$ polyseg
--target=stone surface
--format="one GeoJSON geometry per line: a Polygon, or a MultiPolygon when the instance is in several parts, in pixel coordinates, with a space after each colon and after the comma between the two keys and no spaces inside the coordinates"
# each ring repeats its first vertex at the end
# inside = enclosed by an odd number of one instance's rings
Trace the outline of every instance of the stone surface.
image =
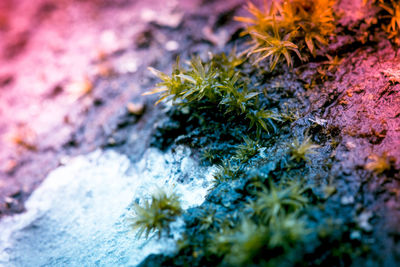
{"type": "Polygon", "coordinates": [[[151,253],[165,253],[174,249],[175,245],[174,239],[178,238],[183,225],[179,220],[174,224],[170,238],[163,237],[160,241],[155,236],[147,240],[143,237],[138,239],[130,226],[130,219],[134,216],[130,208],[133,202],[148,198],[160,187],[175,191],[180,195],[183,209],[202,204],[211,179],[212,170],[198,166],[196,162],[190,155],[190,150],[179,146],[176,150],[163,153],[153,148],[148,149],[141,160],[132,165],[127,157],[111,150],[105,151],[98,150],[85,156],[76,157],[50,173],[44,182],[31,196],[26,203],[27,212],[2,219],[0,223],[0,266],[130,266],[138,264],[151,253]]]}

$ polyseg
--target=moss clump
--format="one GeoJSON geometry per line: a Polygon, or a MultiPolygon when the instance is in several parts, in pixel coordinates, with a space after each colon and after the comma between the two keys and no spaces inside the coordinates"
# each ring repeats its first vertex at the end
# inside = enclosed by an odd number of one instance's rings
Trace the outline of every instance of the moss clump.
{"type": "Polygon", "coordinates": [[[193,57],[188,64],[188,68],[180,67],[179,56],[170,76],[155,69],[150,67],[149,70],[156,76],[162,80],[153,91],[144,94],[161,93],[158,103],[164,100],[172,100],[173,104],[184,106],[193,106],[197,104],[201,105],[208,104],[227,104],[225,102],[230,102],[229,98],[239,97],[241,101],[236,101],[238,105],[230,111],[244,112],[247,103],[258,94],[250,91],[249,93],[241,78],[241,74],[234,69],[244,61],[233,54],[227,57],[224,53],[216,56],[212,56],[211,60],[204,62],[198,57],[193,57]]]}
{"type": "Polygon", "coordinates": [[[307,51],[314,57],[319,54],[326,55],[323,49],[328,43],[328,38],[334,34],[335,28],[335,13],[333,7],[336,1],[332,0],[318,0],[306,1],[292,0],[278,1],[274,0],[270,5],[264,4],[264,10],[260,9],[253,4],[249,3],[247,9],[253,17],[237,17],[236,20],[243,22],[247,25],[245,33],[249,34],[252,38],[251,42],[252,46],[248,51],[250,55],[256,55],[256,63],[269,57],[270,61],[270,70],[272,71],[283,55],[287,63],[291,67],[293,60],[289,52],[296,53],[300,60],[306,60],[307,51]],[[304,54],[303,57],[300,53],[304,54]]]}
{"type": "Polygon", "coordinates": [[[227,56],[223,53],[219,55],[211,56],[210,60],[204,62],[198,57],[192,58],[187,69],[183,68],[179,66],[179,59],[170,76],[151,68],[150,69],[156,76],[162,80],[153,91],[146,93],[147,94],[161,93],[160,98],[158,102],[165,100],[171,100],[174,105],[188,108],[192,110],[211,110],[219,112],[225,116],[228,120],[232,120],[233,116],[237,116],[246,121],[250,128],[254,128],[259,137],[263,131],[268,132],[277,130],[275,123],[284,121],[279,114],[272,110],[267,110],[263,108],[258,99],[259,92],[249,89],[249,81],[245,74],[240,71],[237,66],[243,63],[243,59],[239,59],[234,52],[227,56]]]}
{"type": "Polygon", "coordinates": [[[308,159],[308,155],[316,153],[315,149],[321,147],[318,145],[314,144],[311,140],[311,136],[306,135],[304,138],[303,142],[300,143],[300,142],[296,137],[290,146],[291,150],[290,152],[291,154],[291,159],[297,162],[303,161],[307,161],[308,159]]]}
{"type": "Polygon", "coordinates": [[[170,224],[178,218],[182,213],[182,207],[181,209],[179,198],[176,194],[172,193],[168,195],[165,191],[160,190],[151,197],[151,201],[145,201],[143,206],[136,204],[134,206],[135,218],[134,216],[132,225],[134,229],[138,229],[137,236],[140,237],[144,234],[147,239],[150,233],[157,233],[159,238],[165,233],[168,234],[170,230],[170,224]]]}
{"type": "Polygon", "coordinates": [[[365,165],[365,169],[366,169],[373,172],[377,174],[380,174],[391,169],[395,162],[395,159],[387,154],[385,151],[382,155],[373,154],[369,156],[370,161],[365,165]]]}
{"type": "Polygon", "coordinates": [[[257,218],[265,223],[269,223],[270,222],[278,219],[285,215],[294,213],[303,208],[308,204],[308,200],[304,193],[306,192],[307,188],[303,186],[299,183],[294,180],[289,180],[286,186],[277,186],[273,183],[269,183],[269,188],[262,186],[262,190],[259,192],[257,192],[255,200],[251,200],[249,203],[249,206],[253,212],[253,216],[257,217],[257,218]]]}
{"type": "Polygon", "coordinates": [[[238,145],[235,152],[234,159],[239,161],[239,162],[243,163],[247,162],[247,161],[258,153],[258,149],[260,148],[259,141],[252,140],[252,139],[248,137],[244,137],[243,140],[244,140],[244,144],[242,144],[238,145]]]}

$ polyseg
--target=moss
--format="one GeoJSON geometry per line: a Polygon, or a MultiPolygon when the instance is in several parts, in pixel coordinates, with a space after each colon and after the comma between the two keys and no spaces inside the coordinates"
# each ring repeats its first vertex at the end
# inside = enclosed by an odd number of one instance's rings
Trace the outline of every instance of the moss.
{"type": "Polygon", "coordinates": [[[304,193],[308,188],[302,186],[302,184],[295,181],[290,181],[288,185],[282,186],[277,186],[273,183],[269,182],[269,188],[262,186],[262,190],[259,192],[257,192],[255,200],[251,200],[249,203],[249,206],[253,212],[253,216],[255,216],[260,220],[261,220],[265,223],[278,219],[282,216],[293,213],[303,208],[308,204],[308,200],[304,193]]]}
{"type": "Polygon", "coordinates": [[[189,63],[189,67],[186,69],[179,66],[179,59],[170,77],[169,76],[153,68],[149,68],[156,76],[162,80],[155,89],[145,94],[150,94],[161,93],[160,97],[157,103],[169,100],[176,106],[189,108],[195,117],[199,111],[216,111],[221,113],[226,118],[230,120],[236,116],[247,121],[248,127],[256,129],[258,137],[261,135],[262,131],[268,132],[277,130],[276,123],[284,121],[280,115],[273,110],[266,110],[260,103],[258,99],[259,92],[248,89],[250,85],[249,80],[244,73],[243,73],[236,67],[244,62],[233,53],[227,56],[223,53],[218,55],[212,55],[210,60],[204,62],[198,57],[193,57],[189,63]]]}
{"type": "Polygon", "coordinates": [[[386,38],[390,40],[393,45],[398,48],[400,44],[400,2],[393,0],[364,0],[363,3],[366,9],[371,9],[375,10],[375,14],[373,17],[369,16],[366,18],[364,24],[365,26],[361,33],[359,32],[361,42],[364,43],[374,38],[377,39],[382,38],[381,32],[386,33],[386,38]]]}
{"type": "Polygon", "coordinates": [[[301,143],[299,141],[297,138],[293,141],[290,147],[291,159],[297,162],[303,161],[307,161],[308,159],[308,155],[316,153],[314,149],[319,148],[319,145],[314,144],[311,140],[311,136],[306,135],[301,143]]]}
{"type": "MultiPolygon", "coordinates": [[[[302,136],[309,125],[309,118],[300,116],[302,102],[307,96],[293,93],[293,88],[286,88],[284,81],[274,88],[270,79],[275,74],[251,67],[252,59],[240,57],[234,49],[229,55],[223,53],[211,56],[207,61],[194,56],[185,67],[180,66],[179,59],[170,76],[151,68],[151,71],[162,80],[151,93],[160,93],[159,102],[170,101],[173,110],[186,111],[191,123],[175,141],[193,147],[200,155],[200,159],[216,166],[214,183],[201,206],[190,209],[182,213],[186,226],[182,237],[178,242],[178,249],[172,257],[167,257],[164,265],[184,265],[188,262],[195,266],[295,266],[329,264],[329,260],[335,260],[335,263],[348,265],[352,260],[353,255],[349,248],[358,249],[364,245],[349,239],[350,230],[342,231],[331,229],[327,221],[336,215],[334,210],[325,209],[325,203],[337,197],[335,193],[337,189],[331,183],[323,185],[323,180],[330,175],[329,150],[336,146],[337,137],[329,144],[329,131],[321,130],[324,123],[320,118],[312,134],[318,142],[329,147],[326,151],[313,142],[307,131],[302,139],[295,138],[291,143],[287,142],[292,136],[302,136]],[[289,109],[281,98],[286,98],[295,103],[289,109]],[[287,177],[304,177],[304,179],[292,179],[287,177]],[[335,258],[343,256],[343,260],[335,258]],[[320,156],[317,151],[325,154],[320,156]]],[[[339,56],[331,57],[325,51],[329,38],[334,35],[336,26],[335,1],[329,0],[300,1],[299,0],[275,1],[263,11],[251,4],[247,7],[254,17],[250,18],[241,17],[237,19],[247,24],[246,33],[251,36],[253,47],[246,52],[258,62],[264,59],[270,59],[270,71],[285,61],[290,67],[299,59],[321,56],[317,70],[319,82],[323,82],[332,77],[343,61],[339,56]]],[[[392,163],[386,159],[382,161],[373,158],[366,168],[376,172],[385,171],[392,163]]]]}
{"type": "Polygon", "coordinates": [[[218,185],[219,183],[232,180],[238,178],[240,171],[240,166],[235,163],[234,163],[229,160],[224,160],[221,165],[217,165],[217,169],[213,176],[214,180],[214,186],[218,185]]]}
{"type": "Polygon", "coordinates": [[[377,174],[380,174],[391,169],[395,162],[395,159],[387,154],[386,152],[385,152],[380,155],[373,154],[369,157],[370,161],[365,165],[365,169],[366,169],[373,172],[377,174]]]}
{"type": "Polygon", "coordinates": [[[382,29],[388,34],[388,38],[398,45],[400,45],[400,36],[399,38],[400,30],[400,4],[398,1],[390,0],[380,0],[378,1],[373,1],[375,5],[376,3],[381,9],[381,13],[383,14],[381,18],[383,20],[382,23],[382,29]]]}
{"type": "Polygon", "coordinates": [[[306,226],[304,219],[299,212],[307,206],[308,199],[304,194],[305,190],[299,183],[290,180],[277,186],[270,182],[268,190],[261,182],[261,191],[255,193],[254,198],[246,205],[242,207],[240,212],[242,215],[234,226],[230,225],[221,226],[220,229],[214,229],[208,238],[207,247],[207,253],[221,259],[223,266],[245,266],[263,264],[267,264],[267,259],[271,260],[284,254],[308,235],[309,231],[306,226]]]}
{"type": "Polygon", "coordinates": [[[258,149],[260,148],[259,143],[258,141],[252,140],[252,139],[248,137],[244,137],[243,140],[244,140],[244,144],[242,144],[238,145],[235,152],[234,159],[239,161],[239,162],[243,163],[247,162],[247,161],[258,153],[258,149]]]}
{"type": "Polygon", "coordinates": [[[168,194],[160,189],[158,192],[151,197],[151,201],[145,201],[143,206],[136,204],[134,206],[135,217],[132,218],[133,221],[132,226],[134,229],[138,229],[137,236],[141,237],[144,233],[146,238],[152,233],[157,233],[159,238],[161,238],[162,234],[168,234],[170,230],[170,224],[177,219],[177,217],[181,215],[182,211],[180,204],[179,198],[175,193],[168,194]]]}
{"type": "Polygon", "coordinates": [[[314,57],[318,54],[325,54],[323,49],[328,43],[328,38],[334,34],[335,26],[335,13],[333,7],[336,1],[330,0],[317,0],[309,1],[287,0],[285,1],[272,1],[271,5],[264,4],[264,10],[260,9],[250,2],[247,8],[252,17],[237,17],[236,19],[247,25],[246,32],[252,37],[251,46],[249,49],[249,55],[255,54],[256,58],[255,62],[268,58],[270,59],[270,70],[273,70],[283,55],[289,67],[293,61],[289,52],[295,53],[301,61],[306,59],[306,49],[314,57]],[[300,53],[304,53],[303,57],[300,53]]]}
{"type": "Polygon", "coordinates": [[[265,245],[267,237],[267,233],[266,228],[258,225],[248,219],[244,219],[236,228],[232,229],[224,230],[213,235],[208,249],[212,253],[224,258],[223,259],[228,265],[241,266],[245,266],[246,264],[250,264],[254,262],[254,258],[259,255],[265,245]]]}

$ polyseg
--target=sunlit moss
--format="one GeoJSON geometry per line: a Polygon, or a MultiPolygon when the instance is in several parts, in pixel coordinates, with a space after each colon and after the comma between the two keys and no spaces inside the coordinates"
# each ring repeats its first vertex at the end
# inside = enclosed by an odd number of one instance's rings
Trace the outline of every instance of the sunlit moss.
{"type": "Polygon", "coordinates": [[[244,219],[235,229],[222,229],[222,231],[214,234],[211,238],[208,250],[209,249],[212,253],[224,258],[223,259],[226,263],[232,266],[244,266],[253,262],[253,258],[260,254],[268,239],[266,227],[260,226],[248,219],[244,219]]]}
{"type": "Polygon", "coordinates": [[[246,162],[252,157],[258,153],[259,146],[259,142],[253,140],[248,137],[244,137],[244,144],[242,144],[238,145],[236,150],[235,152],[234,159],[238,160],[241,162],[246,162]]]}
{"type": "Polygon", "coordinates": [[[220,165],[217,165],[217,169],[213,176],[214,178],[214,184],[216,185],[220,183],[225,181],[229,181],[237,178],[240,170],[240,166],[228,160],[224,160],[220,165]]]}
{"type": "Polygon", "coordinates": [[[211,253],[222,257],[223,266],[264,266],[269,261],[293,247],[309,233],[309,229],[306,228],[305,221],[296,213],[292,213],[287,215],[282,215],[276,220],[267,224],[257,223],[249,219],[242,219],[236,227],[232,228],[225,228],[211,236],[208,249],[211,253]],[[270,259],[262,256],[270,254],[270,259]],[[270,253],[275,250],[274,254],[270,253]]]}
{"type": "Polygon", "coordinates": [[[328,44],[328,38],[334,34],[335,26],[335,16],[333,7],[336,1],[332,0],[314,0],[310,1],[288,0],[282,1],[274,0],[269,5],[265,3],[263,9],[260,9],[250,2],[247,8],[252,17],[236,17],[237,20],[247,24],[246,33],[252,37],[252,46],[249,50],[249,55],[256,54],[256,62],[268,58],[270,59],[270,70],[273,70],[282,56],[286,59],[287,64],[291,66],[293,61],[290,52],[297,54],[299,60],[306,60],[306,55],[302,56],[300,53],[306,54],[305,47],[314,58],[317,54],[317,47],[321,50],[328,44]]]}
{"type": "Polygon", "coordinates": [[[394,159],[391,157],[385,152],[380,155],[374,154],[369,156],[370,162],[369,162],[365,165],[365,169],[369,170],[377,174],[380,174],[391,169],[392,164],[394,159]]]}
{"type": "Polygon", "coordinates": [[[257,217],[261,219],[265,223],[278,219],[283,215],[292,213],[297,211],[303,208],[308,204],[308,200],[305,194],[306,188],[300,183],[296,181],[290,181],[289,184],[277,186],[271,182],[268,188],[262,185],[262,190],[256,194],[255,200],[251,200],[248,205],[257,217]]]}

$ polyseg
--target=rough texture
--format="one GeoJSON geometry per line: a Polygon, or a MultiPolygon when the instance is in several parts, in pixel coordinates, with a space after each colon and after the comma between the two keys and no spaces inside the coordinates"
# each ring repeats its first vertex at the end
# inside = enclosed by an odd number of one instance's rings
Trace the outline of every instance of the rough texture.
{"type": "MultiPolygon", "coordinates": [[[[209,169],[196,169],[206,147],[212,150],[215,163],[231,159],[243,136],[253,133],[237,117],[228,121],[216,107],[211,113],[199,112],[208,128],[185,112],[166,106],[153,107],[153,98],[144,98],[139,95],[154,86],[156,80],[150,77],[146,69],[148,65],[167,72],[178,53],[184,61],[196,53],[206,60],[208,52],[230,51],[235,44],[240,52],[246,48],[245,39],[238,36],[238,24],[232,21],[233,14],[243,15],[241,1],[192,1],[172,2],[165,6],[155,5],[153,1],[101,1],[55,4],[33,5],[35,10],[29,16],[46,18],[35,24],[38,33],[17,34],[1,49],[7,53],[0,68],[0,118],[12,118],[0,122],[0,137],[8,136],[18,124],[23,137],[13,141],[1,140],[0,163],[0,215],[23,211],[23,202],[50,170],[67,161],[68,156],[91,151],[100,147],[114,150],[83,156],[52,173],[27,203],[27,213],[4,219],[0,224],[3,251],[1,256],[6,266],[10,263],[19,266],[37,257],[37,263],[80,265],[85,261],[99,265],[137,264],[150,253],[155,253],[142,262],[142,266],[181,265],[188,261],[197,266],[219,264],[222,259],[202,257],[207,245],[207,232],[201,229],[200,221],[207,212],[214,211],[216,220],[238,224],[241,211],[246,212],[245,201],[252,197],[250,184],[254,175],[278,182],[282,176],[301,177],[312,189],[309,196],[313,205],[304,214],[312,234],[298,244],[291,256],[299,265],[358,266],[397,266],[399,262],[399,198],[400,138],[398,48],[391,46],[385,36],[362,39],[368,28],[364,19],[374,15],[374,9],[365,10],[360,1],[340,1],[344,18],[340,20],[336,38],[326,51],[343,59],[335,70],[322,74],[319,70],[327,64],[322,57],[311,58],[309,63],[296,62],[294,70],[279,66],[272,74],[263,69],[267,64],[261,63],[256,68],[247,62],[243,68],[259,91],[264,107],[293,112],[299,116],[295,120],[280,124],[277,133],[260,137],[260,148],[254,158],[247,162],[240,179],[220,183],[209,192],[204,203],[205,186],[196,174],[209,169]],[[204,245],[193,250],[182,250],[165,256],[152,239],[148,244],[143,240],[135,240],[124,223],[129,204],[142,196],[148,197],[147,179],[155,178],[159,187],[174,180],[186,199],[194,186],[200,191],[193,204],[202,204],[187,210],[183,217],[185,235],[204,245]],[[63,26],[73,18],[71,28],[62,39],[68,43],[66,52],[55,50],[66,62],[54,79],[46,82],[37,68],[30,77],[31,62],[39,62],[43,55],[44,29],[51,28],[64,7],[68,11],[63,26]],[[307,161],[287,167],[290,160],[290,144],[296,138],[302,139],[308,134],[320,147],[307,161]],[[379,157],[386,153],[391,167],[380,174],[367,168],[374,155],[379,157]],[[97,20],[89,22],[81,19],[88,10],[97,20]],[[73,95],[90,84],[94,87],[79,97],[73,95]],[[75,74],[80,80],[87,73],[90,83],[76,83],[75,74]],[[74,252],[91,247],[89,253],[76,257],[74,252]],[[118,23],[111,23],[108,16],[116,11],[118,23]],[[40,87],[25,93],[32,80],[40,87]],[[22,106],[37,115],[17,112],[22,106]],[[163,171],[153,171],[159,168],[169,170],[168,180],[163,171]],[[131,251],[140,252],[143,257],[134,258],[131,251]],[[33,46],[31,52],[25,54],[24,46],[33,46]],[[62,176],[65,186],[54,181],[62,176]],[[122,41],[116,48],[112,45],[116,39],[122,41]],[[144,112],[134,112],[143,104],[144,112]],[[75,39],[83,40],[83,44],[74,44],[75,39]],[[94,176],[100,183],[91,184],[94,176]],[[190,153],[181,146],[191,147],[190,153]],[[80,53],[89,50],[94,53],[80,53]]],[[[0,13],[0,28],[4,36],[14,35],[13,31],[4,31],[0,13]]],[[[56,56],[45,69],[52,69],[58,60],[56,56]]],[[[160,241],[171,247],[172,238],[160,241]]]]}
{"type": "Polygon", "coordinates": [[[182,230],[182,223],[176,222],[170,237],[159,240],[155,237],[148,240],[135,238],[135,233],[130,226],[130,219],[136,215],[131,212],[132,203],[141,202],[161,187],[173,190],[179,195],[184,209],[201,204],[207,191],[211,177],[209,169],[200,167],[190,156],[190,150],[183,148],[179,148],[173,152],[161,153],[154,149],[148,149],[140,161],[132,165],[127,157],[112,151],[103,152],[99,150],[85,156],[80,156],[51,172],[47,178],[26,202],[27,212],[3,219],[0,224],[0,266],[56,266],[60,265],[77,266],[87,265],[118,266],[136,265],[151,253],[164,253],[174,250],[176,240],[182,230]]]}

